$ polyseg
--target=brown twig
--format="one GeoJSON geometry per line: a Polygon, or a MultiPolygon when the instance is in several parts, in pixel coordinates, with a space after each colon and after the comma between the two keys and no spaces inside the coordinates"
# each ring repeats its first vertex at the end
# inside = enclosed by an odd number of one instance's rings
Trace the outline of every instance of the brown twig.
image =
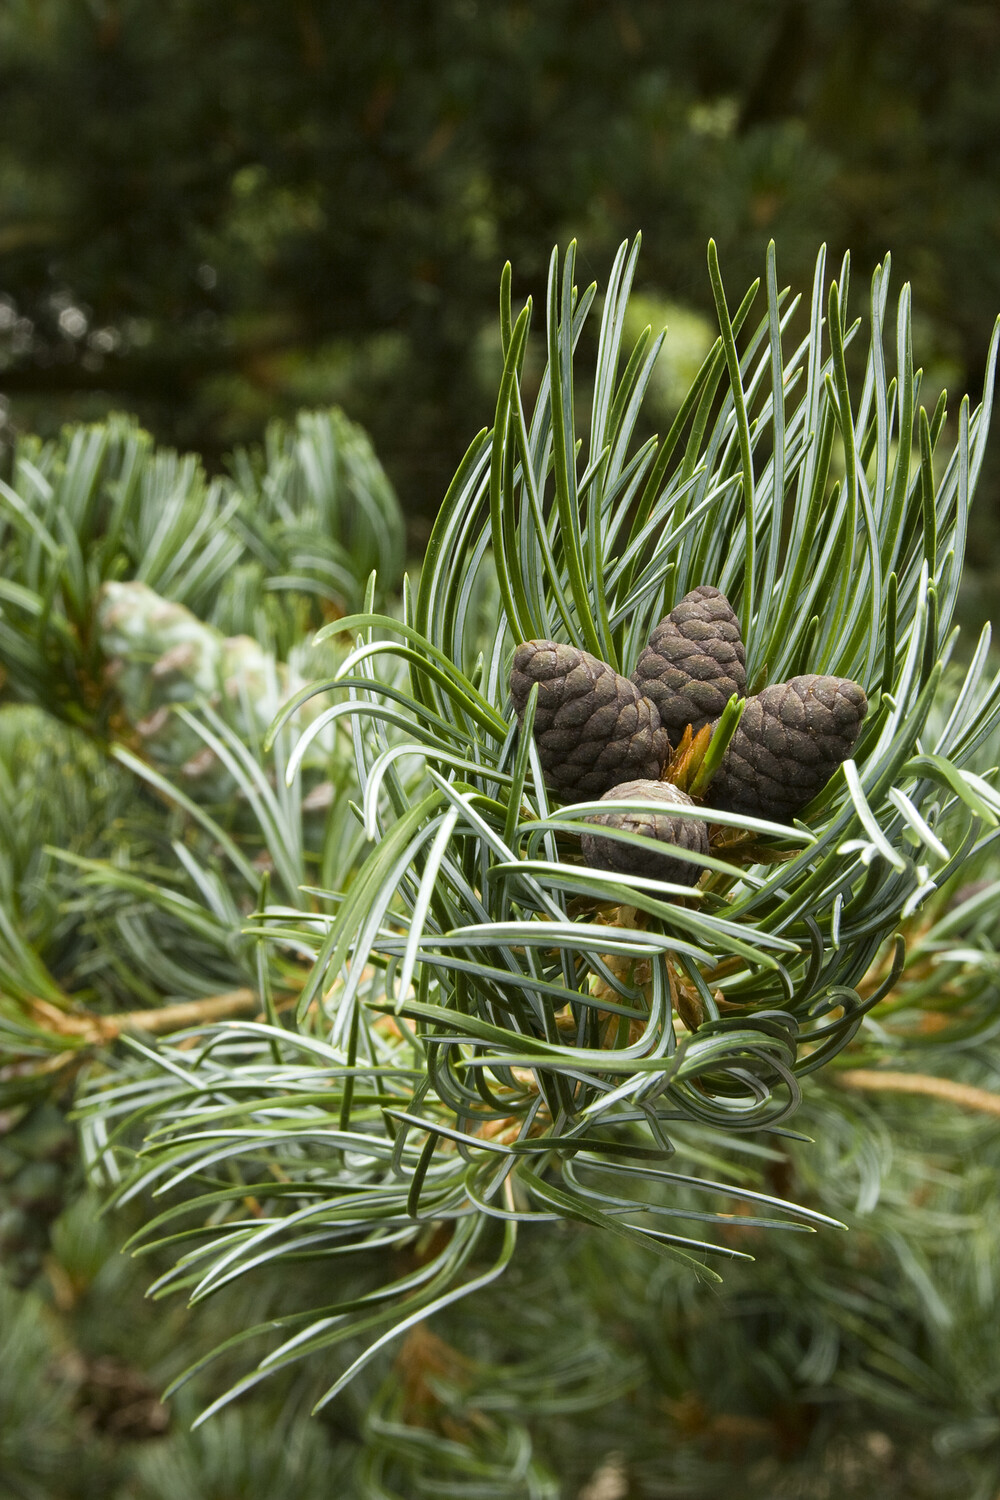
{"type": "Polygon", "coordinates": [[[839,1087],[861,1091],[906,1093],[937,1098],[965,1109],[1000,1116],[1000,1095],[984,1089],[931,1075],[872,1069],[850,1069],[842,1071],[831,1070],[830,1077],[839,1087]]]}
{"type": "Polygon", "coordinates": [[[31,1008],[55,1033],[76,1037],[86,1044],[99,1045],[113,1041],[125,1032],[144,1032],[159,1035],[254,1012],[262,1008],[257,992],[248,988],[240,988],[232,991],[153,1009],[105,1016],[92,1013],[69,1014],[44,1001],[36,1000],[31,1008]]]}

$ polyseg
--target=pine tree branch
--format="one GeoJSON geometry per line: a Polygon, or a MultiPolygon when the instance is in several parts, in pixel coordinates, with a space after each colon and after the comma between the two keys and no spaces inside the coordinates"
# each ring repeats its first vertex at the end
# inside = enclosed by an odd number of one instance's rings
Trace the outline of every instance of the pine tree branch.
{"type": "Polygon", "coordinates": [[[861,1091],[906,1093],[937,1098],[961,1108],[1000,1116],[1000,1096],[988,1090],[931,1075],[872,1069],[849,1069],[842,1071],[831,1071],[831,1081],[846,1089],[861,1091]]]}
{"type": "Polygon", "coordinates": [[[240,988],[232,991],[152,1009],[105,1016],[90,1012],[80,1015],[67,1014],[45,1001],[35,1000],[31,1009],[55,1032],[76,1037],[88,1044],[99,1045],[116,1040],[122,1033],[142,1031],[156,1036],[241,1015],[251,1014],[262,1007],[258,994],[250,988],[240,988]]]}

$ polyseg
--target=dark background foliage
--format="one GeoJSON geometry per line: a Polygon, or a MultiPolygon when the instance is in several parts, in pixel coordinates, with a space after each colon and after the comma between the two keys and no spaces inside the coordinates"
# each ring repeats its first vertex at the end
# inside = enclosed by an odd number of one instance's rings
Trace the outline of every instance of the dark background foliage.
{"type": "MultiPolygon", "coordinates": [[[[854,312],[864,313],[869,271],[891,249],[895,283],[912,280],[927,404],[942,386],[975,395],[1000,292],[1000,10],[989,0],[233,0],[3,0],[0,20],[0,477],[14,432],[54,433],[64,421],[134,411],[159,440],[200,451],[213,471],[235,444],[258,441],[269,418],[335,402],[369,429],[404,501],[415,555],[467,441],[492,418],[500,359],[496,320],[498,270],[510,258],[516,296],[542,293],[550,245],[578,237],[580,279],[605,281],[617,243],[641,228],[640,313],[669,318],[668,353],[713,315],[704,244],[715,236],[732,301],[762,269],[767,241],[777,241],[781,281],[807,289],[819,242],[855,255],[854,312]]],[[[819,1082],[799,1123],[818,1143],[777,1164],[773,1190],[804,1195],[852,1224],[852,1235],[785,1239],[710,1296],[576,1231],[532,1238],[513,1275],[434,1332],[467,1353],[407,1345],[381,1395],[374,1375],[313,1423],[302,1387],[276,1386],[190,1437],[186,1423],[219,1389],[203,1384],[166,1411],[156,1397],[193,1351],[268,1313],[259,1290],[198,1315],[141,1297],[155,1268],[113,1253],[125,1230],[79,1196],[57,1223],[42,1290],[0,1291],[0,1488],[33,1499],[253,1500],[291,1483],[301,1497],[346,1491],[355,1450],[389,1448],[377,1421],[457,1443],[499,1436],[537,1451],[573,1494],[599,1494],[591,1476],[629,1467],[615,1495],[705,1497],[732,1490],[774,1497],[995,1495],[1000,1469],[1000,1387],[995,1350],[996,1134],[989,1123],[922,1100],[856,1104],[819,1082]]],[[[976,504],[965,617],[1000,607],[1000,474],[995,444],[976,504]]],[[[996,1090],[995,1043],[960,1047],[959,1073],[996,1090]]],[[[756,1230],[733,1224],[733,1243],[756,1247],[756,1230]]]]}
{"type": "MultiPolygon", "coordinates": [[[[66,418],[133,409],[161,440],[199,449],[214,466],[233,442],[257,438],[267,417],[333,399],[368,426],[413,519],[432,515],[471,433],[489,421],[498,360],[494,313],[499,265],[511,258],[517,291],[540,291],[550,244],[577,235],[585,274],[603,277],[617,242],[641,227],[646,288],[709,313],[704,243],[715,236],[728,283],[741,290],[761,269],[767,240],[776,238],[782,279],[807,286],[818,243],[854,253],[859,312],[870,268],[891,248],[899,277],[914,281],[919,353],[931,383],[974,392],[1000,294],[1000,11],[988,0],[645,0],[418,0],[414,3],[244,0],[221,7],[190,0],[11,0],[0,15],[0,295],[0,377],[14,425],[50,429],[66,418]]],[[[992,541],[990,484],[979,523],[992,541]]]]}

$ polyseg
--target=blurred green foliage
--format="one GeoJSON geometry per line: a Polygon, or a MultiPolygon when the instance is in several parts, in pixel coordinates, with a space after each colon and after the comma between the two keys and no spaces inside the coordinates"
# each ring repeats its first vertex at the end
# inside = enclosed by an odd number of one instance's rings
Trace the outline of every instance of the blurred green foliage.
{"type": "MultiPolygon", "coordinates": [[[[750,280],[772,235],[780,243],[782,281],[805,285],[820,240],[864,270],[891,248],[898,276],[915,282],[924,394],[975,387],[1000,297],[1000,12],[990,0],[673,0],[444,0],[199,4],[192,0],[8,0],[0,9],[0,391],[0,478],[17,479],[14,433],[53,437],[62,421],[135,410],[158,439],[203,452],[212,473],[230,450],[303,406],[339,403],[370,429],[407,506],[415,545],[473,431],[491,420],[501,359],[493,306],[500,262],[515,262],[517,294],[541,290],[550,243],[577,234],[585,273],[605,270],[621,237],[642,227],[644,284],[629,317],[671,327],[649,402],[671,413],[701,360],[711,300],[703,247],[712,234],[732,285],[750,280]]],[[[155,1397],[194,1349],[269,1314],[287,1288],[236,1289],[201,1316],[141,1300],[149,1268],[130,1269],[87,1199],[75,1199],[58,1221],[42,1293],[0,1290],[0,1488],[28,1498],[256,1497],[292,1483],[299,1495],[442,1493],[440,1469],[509,1496],[710,1497],[738,1483],[747,1496],[995,1496],[1000,1470],[996,1329],[997,1135],[987,1121],[911,1100],[856,1103],[820,1083],[797,1121],[817,1145],[791,1143],[769,1186],[844,1218],[853,1234],[809,1242],[791,1235],[709,1299],[633,1252],[574,1227],[534,1238],[512,1276],[429,1334],[311,1423],[301,1387],[279,1384],[191,1436],[185,1424],[234,1374],[224,1368],[167,1413],[155,1397]]],[[[5,902],[58,975],[86,973],[94,932],[80,933],[78,904],[51,898],[50,823],[61,824],[63,847],[100,854],[123,802],[121,770],[35,707],[7,707],[0,731],[0,811],[10,810],[5,902]],[[33,740],[35,784],[59,783],[59,796],[29,803],[20,744],[33,740]]],[[[234,459],[231,482],[190,473],[183,494],[236,487],[261,526],[213,604],[219,629],[239,632],[266,579],[303,573],[287,513],[321,524],[297,449],[317,433],[274,426],[263,451],[234,459]]],[[[980,486],[968,610],[997,597],[996,462],[980,486]]],[[[995,1091],[997,1050],[991,1033],[938,1057],[927,1037],[923,1065],[995,1091]]],[[[280,647],[285,604],[319,608],[313,591],[270,589],[252,623],[280,647]]],[[[993,1003],[994,929],[975,936],[984,1005],[993,1003]]],[[[66,455],[26,440],[33,461],[50,456],[58,490],[66,455]]],[[[732,1243],[755,1249],[754,1230],[734,1220],[732,1243]]],[[[23,1150],[8,1172],[20,1185],[33,1164],[23,1150]]],[[[314,1294],[310,1267],[296,1267],[303,1298],[314,1294]]]]}
{"type": "Polygon", "coordinates": [[[258,437],[269,417],[336,400],[367,426],[412,514],[432,515],[472,432],[489,421],[500,355],[493,330],[497,269],[509,257],[517,269],[516,293],[539,290],[551,242],[578,235],[586,271],[608,264],[622,236],[643,229],[646,289],[702,312],[712,308],[703,247],[711,234],[732,284],[747,284],[774,235],[787,281],[805,284],[820,240],[868,268],[890,248],[925,317],[916,352],[935,383],[971,388],[1000,302],[1000,164],[1000,10],[989,0],[675,0],[420,1],[412,4],[245,0],[224,8],[181,0],[11,0],[0,10],[0,91],[5,103],[0,159],[0,376],[17,426],[47,433],[63,418],[102,416],[112,404],[137,412],[158,438],[204,452],[212,467],[232,443],[258,437]]]}
{"type": "MultiPolygon", "coordinates": [[[[946,1104],[881,1095],[861,1099],[820,1083],[797,1120],[813,1143],[791,1141],[765,1165],[772,1183],[840,1214],[851,1233],[767,1238],[734,1215],[731,1239],[759,1259],[731,1269],[710,1297],[675,1265],[576,1224],[530,1235],[506,1278],[412,1334],[393,1356],[314,1419],[306,1414],[315,1389],[301,1377],[281,1376],[192,1433],[187,1428],[196,1411],[233,1373],[215,1365],[165,1407],[158,1394],[191,1352],[280,1307],[288,1268],[193,1309],[144,1298],[151,1267],[115,1252],[122,1226],[101,1217],[93,1195],[78,1196],[57,1223],[44,1284],[17,1296],[0,1283],[4,1360],[0,1362],[0,1493],[30,1500],[249,1500],[283,1494],[410,1500],[447,1494],[514,1500],[710,1500],[731,1492],[763,1500],[993,1500],[1000,1472],[1000,1426],[995,1348],[998,1137],[992,1121],[946,1104]]],[[[996,1047],[971,1048],[958,1071],[995,1088],[996,1047]]],[[[328,1267],[298,1262],[294,1274],[304,1297],[329,1284],[328,1267]]],[[[925,1060],[940,1068],[944,1055],[925,1043],[925,1060]]]]}

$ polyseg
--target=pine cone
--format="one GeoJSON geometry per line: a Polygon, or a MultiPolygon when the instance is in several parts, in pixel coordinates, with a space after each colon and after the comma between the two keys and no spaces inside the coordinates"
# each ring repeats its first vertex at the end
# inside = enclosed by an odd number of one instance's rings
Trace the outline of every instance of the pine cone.
{"type": "Polygon", "coordinates": [[[641,654],[631,681],[656,704],[662,722],[675,746],[689,723],[693,733],[720,715],[732,694],[744,695],[746,685],[745,653],[736,616],[723,594],[710,585],[702,585],[686,595],[674,609],[653,629],[648,646],[641,654]]]}
{"type": "Polygon", "coordinates": [[[0,1272],[10,1284],[22,1289],[30,1284],[41,1268],[48,1247],[50,1226],[61,1211],[76,1184],[74,1153],[75,1137],[62,1112],[53,1104],[45,1103],[34,1108],[0,1134],[0,1272]]]}
{"type": "Polygon", "coordinates": [[[739,725],[708,790],[706,801],[718,808],[784,821],[790,820],[823,788],[838,765],[849,756],[867,711],[867,700],[861,687],[853,681],[829,676],[804,675],[769,687],[747,702],[739,725]]]}
{"type": "MultiPolygon", "coordinates": [[[[709,846],[706,822],[671,815],[670,807],[695,805],[690,797],[673,784],[659,781],[635,780],[614,787],[601,799],[610,802],[636,797],[643,797],[664,804],[663,812],[629,811],[600,813],[588,817],[587,822],[600,826],[617,828],[648,836],[697,853],[707,854],[709,846]]],[[[684,861],[667,852],[646,851],[620,841],[585,832],[581,839],[583,856],[587,864],[596,868],[694,886],[701,875],[701,866],[684,861]]]]}
{"type": "Polygon", "coordinates": [[[593,655],[575,647],[546,640],[532,640],[516,648],[510,682],[511,694],[520,724],[532,684],[540,684],[533,730],[547,784],[566,801],[597,797],[622,782],[638,778],[657,779],[672,750],[656,707],[629,681],[593,655]]]}

